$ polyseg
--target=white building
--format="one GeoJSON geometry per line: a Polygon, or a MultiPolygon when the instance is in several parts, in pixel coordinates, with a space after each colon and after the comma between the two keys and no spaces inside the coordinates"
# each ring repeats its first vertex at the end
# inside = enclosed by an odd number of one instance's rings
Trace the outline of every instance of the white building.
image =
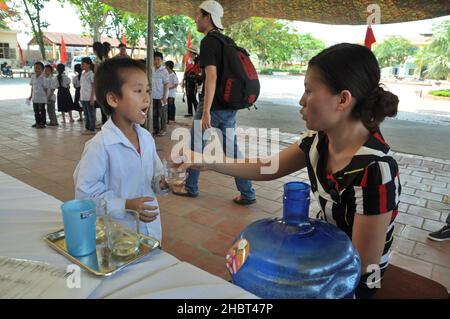
{"type": "Polygon", "coordinates": [[[0,29],[0,64],[6,62],[13,67],[20,67],[20,56],[18,48],[17,35],[18,31],[10,30],[6,30],[0,29]]]}

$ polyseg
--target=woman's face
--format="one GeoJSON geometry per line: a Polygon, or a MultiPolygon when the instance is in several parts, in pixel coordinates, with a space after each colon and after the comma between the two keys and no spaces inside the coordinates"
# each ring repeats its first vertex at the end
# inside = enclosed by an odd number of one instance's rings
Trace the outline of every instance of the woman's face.
{"type": "Polygon", "coordinates": [[[326,85],[321,81],[319,70],[314,66],[308,68],[305,78],[305,91],[299,103],[302,107],[300,113],[303,119],[306,123],[306,127],[311,130],[318,131],[325,131],[334,127],[340,119],[342,115],[337,109],[339,103],[340,97],[339,95],[334,95],[326,85]]]}

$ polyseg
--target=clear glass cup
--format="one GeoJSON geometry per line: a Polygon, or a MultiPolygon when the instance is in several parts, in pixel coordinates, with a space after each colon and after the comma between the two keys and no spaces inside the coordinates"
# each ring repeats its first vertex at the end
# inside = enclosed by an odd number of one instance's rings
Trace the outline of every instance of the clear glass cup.
{"type": "Polygon", "coordinates": [[[168,171],[168,179],[167,181],[172,189],[172,190],[176,191],[180,191],[184,185],[188,174],[187,172],[181,172],[177,171],[177,168],[169,168],[168,171]]]}
{"type": "Polygon", "coordinates": [[[107,225],[105,228],[107,237],[108,247],[112,255],[119,258],[127,258],[133,256],[139,252],[140,240],[139,219],[139,215],[136,211],[127,209],[111,211],[105,219],[107,225]]]}

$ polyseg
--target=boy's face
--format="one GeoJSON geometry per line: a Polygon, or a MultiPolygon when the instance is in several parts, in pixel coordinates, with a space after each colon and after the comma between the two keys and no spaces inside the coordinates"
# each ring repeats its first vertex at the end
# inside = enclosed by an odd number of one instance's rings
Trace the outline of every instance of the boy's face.
{"type": "Polygon", "coordinates": [[[52,70],[49,68],[45,68],[44,72],[46,77],[48,77],[52,74],[52,70]]]}
{"type": "Polygon", "coordinates": [[[43,70],[42,66],[40,65],[34,65],[34,71],[37,76],[40,76],[42,74],[43,70]]]}
{"type": "Polygon", "coordinates": [[[81,65],[81,69],[85,71],[89,71],[90,67],[88,63],[82,62],[81,65]]]}
{"type": "Polygon", "coordinates": [[[155,68],[159,68],[160,67],[162,63],[162,59],[159,57],[154,57],[154,64],[155,68]]]}
{"type": "Polygon", "coordinates": [[[149,107],[149,86],[147,76],[145,72],[139,69],[124,69],[120,71],[120,76],[123,78],[124,82],[121,89],[122,94],[122,98],[116,97],[111,93],[107,95],[108,104],[114,108],[114,115],[132,123],[144,124],[147,118],[147,114],[149,107]]]}

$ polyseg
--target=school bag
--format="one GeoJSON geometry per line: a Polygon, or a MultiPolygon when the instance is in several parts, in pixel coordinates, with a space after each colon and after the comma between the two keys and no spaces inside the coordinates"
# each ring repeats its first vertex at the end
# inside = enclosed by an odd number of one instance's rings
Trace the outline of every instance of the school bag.
{"type": "Polygon", "coordinates": [[[260,90],[260,82],[255,68],[250,58],[249,54],[244,48],[238,47],[232,39],[218,32],[213,32],[209,34],[220,41],[223,46],[223,68],[221,78],[216,88],[216,92],[215,96],[220,104],[226,109],[231,110],[238,110],[251,107],[255,103],[259,96],[260,90]]]}

